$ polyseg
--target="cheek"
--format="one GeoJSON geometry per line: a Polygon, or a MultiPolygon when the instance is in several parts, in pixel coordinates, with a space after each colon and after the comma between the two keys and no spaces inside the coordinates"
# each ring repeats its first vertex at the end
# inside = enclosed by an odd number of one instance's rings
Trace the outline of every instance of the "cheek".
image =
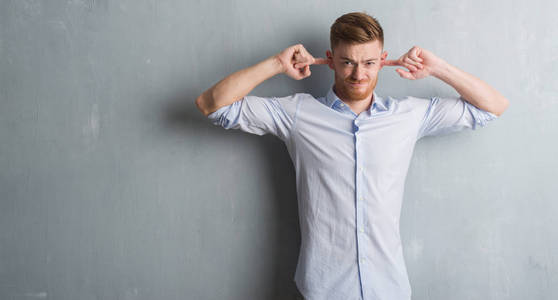
{"type": "Polygon", "coordinates": [[[335,78],[338,80],[343,80],[347,78],[349,75],[350,77],[350,73],[346,72],[345,72],[342,70],[337,70],[335,74],[335,78]]]}
{"type": "Polygon", "coordinates": [[[370,79],[371,78],[376,78],[378,76],[379,70],[376,66],[374,69],[369,72],[370,79]]]}

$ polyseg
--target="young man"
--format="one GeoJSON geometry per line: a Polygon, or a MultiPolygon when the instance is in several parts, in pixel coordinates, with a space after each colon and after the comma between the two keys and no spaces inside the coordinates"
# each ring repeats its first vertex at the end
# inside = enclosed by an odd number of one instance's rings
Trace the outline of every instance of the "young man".
{"type": "Polygon", "coordinates": [[[301,45],[295,45],[255,65],[231,74],[203,93],[196,101],[197,107],[217,125],[260,135],[271,133],[284,141],[295,168],[301,232],[301,245],[295,280],[297,286],[306,299],[376,299],[389,300],[410,299],[411,291],[401,246],[399,220],[405,179],[415,144],[421,137],[452,132],[467,128],[475,129],[500,116],[509,104],[507,99],[483,81],[454,67],[425,49],[415,46],[397,60],[386,60],[387,52],[383,51],[383,31],[377,20],[363,13],[349,13],[338,18],[332,26],[330,35],[331,51],[326,51],[327,58],[315,58],[301,45]],[[315,98],[311,95],[303,93],[277,98],[266,98],[246,95],[257,85],[276,74],[283,73],[298,80],[311,76],[310,68],[311,64],[327,64],[334,71],[335,81],[325,97],[315,98]],[[462,96],[458,98],[438,98],[424,99],[413,97],[396,98],[378,96],[374,91],[380,69],[384,66],[401,66],[407,68],[396,70],[401,77],[413,80],[433,76],[452,86],[462,96]]]}

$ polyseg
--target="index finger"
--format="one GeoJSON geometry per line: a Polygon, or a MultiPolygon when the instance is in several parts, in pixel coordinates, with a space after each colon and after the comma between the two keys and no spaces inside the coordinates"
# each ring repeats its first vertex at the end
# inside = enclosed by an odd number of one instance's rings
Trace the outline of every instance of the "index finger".
{"type": "Polygon", "coordinates": [[[314,64],[328,64],[328,59],[326,58],[315,58],[313,65],[314,64]]]}
{"type": "Polygon", "coordinates": [[[400,65],[398,61],[399,60],[385,60],[384,63],[384,65],[391,66],[398,66],[400,65]]]}

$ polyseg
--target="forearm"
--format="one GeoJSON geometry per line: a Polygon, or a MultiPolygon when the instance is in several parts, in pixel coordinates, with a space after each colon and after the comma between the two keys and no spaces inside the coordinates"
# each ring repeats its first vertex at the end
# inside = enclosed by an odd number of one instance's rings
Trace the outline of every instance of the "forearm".
{"type": "Polygon", "coordinates": [[[200,95],[196,100],[196,104],[199,110],[206,116],[222,107],[233,103],[240,100],[261,83],[277,74],[283,72],[281,64],[274,55],[250,67],[243,69],[231,74],[220,81],[200,95]]]}
{"type": "Polygon", "coordinates": [[[495,114],[495,115],[499,116],[505,111],[509,104],[509,102],[505,97],[492,87],[480,79],[457,68],[442,60],[433,75],[451,86],[467,101],[476,107],[495,114]]]}

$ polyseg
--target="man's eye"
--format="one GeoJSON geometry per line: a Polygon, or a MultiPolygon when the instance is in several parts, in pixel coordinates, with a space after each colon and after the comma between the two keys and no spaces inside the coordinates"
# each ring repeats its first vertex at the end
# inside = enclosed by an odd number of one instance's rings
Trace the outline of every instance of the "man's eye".
{"type": "Polygon", "coordinates": [[[369,62],[366,64],[370,65],[374,65],[374,62],[369,62]]]}
{"type": "Polygon", "coordinates": [[[348,65],[352,63],[348,61],[346,61],[345,60],[344,64],[348,65]]]}

